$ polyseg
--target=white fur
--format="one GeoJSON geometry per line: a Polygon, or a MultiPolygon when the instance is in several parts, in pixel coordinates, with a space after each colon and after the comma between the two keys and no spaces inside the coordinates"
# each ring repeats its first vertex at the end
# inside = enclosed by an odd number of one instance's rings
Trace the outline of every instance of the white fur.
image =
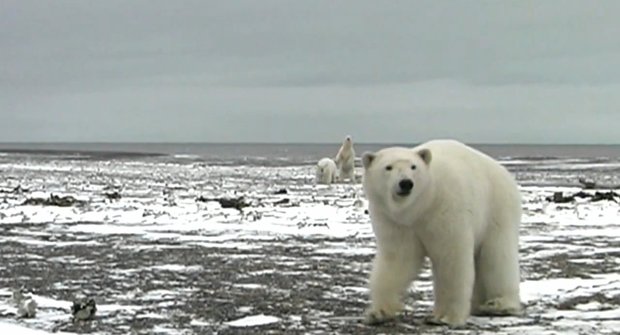
{"type": "Polygon", "coordinates": [[[343,142],[336,156],[335,161],[338,168],[338,174],[340,179],[343,180],[348,179],[352,183],[356,183],[355,174],[355,170],[354,166],[355,158],[355,151],[353,147],[353,142],[351,136],[347,136],[343,142]]]}
{"type": "Polygon", "coordinates": [[[434,140],[413,148],[387,148],[374,153],[365,153],[362,159],[364,167],[363,188],[369,202],[369,210],[377,244],[377,250],[370,279],[371,305],[366,314],[367,323],[378,323],[396,316],[402,307],[402,296],[418,274],[426,257],[431,259],[434,289],[434,301],[433,321],[451,325],[463,325],[470,314],[485,315],[515,315],[521,312],[519,287],[520,277],[518,250],[519,228],[521,217],[521,198],[516,182],[509,172],[490,157],[459,142],[450,140],[434,140]],[[414,181],[411,193],[405,196],[397,195],[402,178],[414,181]],[[385,170],[389,164],[392,170],[385,170]]]}
{"type": "Polygon", "coordinates": [[[316,166],[316,177],[315,182],[321,184],[330,184],[336,181],[337,177],[337,167],[335,162],[330,158],[325,157],[320,160],[319,161],[316,166]]]}

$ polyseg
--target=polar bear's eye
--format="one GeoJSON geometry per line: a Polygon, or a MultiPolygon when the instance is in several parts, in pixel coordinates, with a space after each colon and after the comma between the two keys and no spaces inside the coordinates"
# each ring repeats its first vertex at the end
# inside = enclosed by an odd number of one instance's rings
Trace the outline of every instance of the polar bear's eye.
{"type": "Polygon", "coordinates": [[[411,165],[411,170],[415,170],[416,169],[416,165],[411,165]]]}
{"type": "Polygon", "coordinates": [[[392,166],[390,165],[389,165],[385,167],[385,170],[390,171],[392,170],[392,166]]]}

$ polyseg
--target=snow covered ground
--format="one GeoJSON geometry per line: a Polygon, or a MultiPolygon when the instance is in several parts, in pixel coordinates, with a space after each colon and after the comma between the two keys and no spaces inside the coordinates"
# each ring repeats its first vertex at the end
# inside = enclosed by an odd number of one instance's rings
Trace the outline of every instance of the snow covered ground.
{"type": "MultiPolygon", "coordinates": [[[[367,327],[359,322],[368,301],[366,286],[374,245],[361,185],[314,186],[312,166],[267,167],[253,166],[210,166],[198,163],[149,160],[100,160],[38,159],[31,156],[2,155],[0,165],[0,334],[41,334],[52,332],[107,334],[178,334],[203,333],[235,334],[266,333],[312,333],[373,334],[378,332],[442,334],[446,328],[424,324],[433,304],[429,270],[425,271],[407,298],[408,310],[398,321],[379,327],[367,327]],[[31,291],[39,306],[35,319],[17,319],[11,297],[12,290],[23,285],[31,291]],[[81,295],[94,297],[98,305],[97,316],[93,321],[71,322],[71,301],[81,295]],[[48,198],[50,194],[70,195],[86,202],[82,205],[66,207],[21,205],[28,198],[48,198]],[[216,202],[196,202],[198,196],[209,198],[244,196],[250,205],[241,211],[222,207],[216,202]],[[122,198],[110,201],[104,194],[117,190],[122,198]]],[[[583,175],[609,180],[608,171],[618,171],[618,162],[510,161],[505,162],[520,178],[526,211],[521,231],[522,299],[528,305],[524,317],[498,318],[472,317],[465,328],[453,330],[457,334],[620,334],[620,205],[610,201],[551,204],[544,199],[555,191],[578,191],[567,182],[583,175]]]]}

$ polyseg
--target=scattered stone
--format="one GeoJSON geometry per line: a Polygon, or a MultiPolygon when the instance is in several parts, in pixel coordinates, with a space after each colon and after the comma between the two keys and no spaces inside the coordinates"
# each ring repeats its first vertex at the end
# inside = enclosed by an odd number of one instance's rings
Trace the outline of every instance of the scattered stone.
{"type": "Polygon", "coordinates": [[[286,198],[283,198],[283,199],[276,201],[272,204],[277,205],[289,204],[290,203],[290,199],[286,198]]]}
{"type": "Polygon", "coordinates": [[[595,202],[599,201],[604,200],[612,201],[617,203],[618,202],[615,198],[620,196],[616,193],[612,191],[607,191],[609,192],[597,192],[592,196],[591,201],[595,202]]]}
{"type": "Polygon", "coordinates": [[[561,192],[554,192],[552,196],[546,198],[546,200],[555,203],[566,203],[573,202],[576,198],[580,198],[584,199],[587,198],[594,202],[605,200],[612,201],[618,203],[618,200],[615,198],[620,198],[620,195],[612,191],[604,192],[600,192],[598,191],[593,194],[581,191],[567,196],[566,196],[561,192]]]}
{"type": "Polygon", "coordinates": [[[245,214],[246,221],[247,220],[254,222],[260,220],[262,217],[262,213],[260,212],[254,211],[250,211],[250,212],[245,214]]]}
{"type": "Polygon", "coordinates": [[[24,201],[21,205],[46,206],[56,206],[63,207],[80,206],[85,204],[86,202],[75,198],[71,196],[58,196],[50,193],[50,197],[46,199],[44,198],[29,198],[24,201]]]}
{"type": "Polygon", "coordinates": [[[105,186],[103,190],[106,191],[117,191],[123,188],[122,187],[122,186],[110,184],[109,184],[105,186]]]}
{"type": "Polygon", "coordinates": [[[121,199],[121,195],[120,192],[116,191],[112,192],[105,192],[104,195],[108,200],[115,201],[115,200],[117,201],[121,199]]]}
{"type": "Polygon", "coordinates": [[[591,196],[591,194],[581,191],[578,192],[574,194],[573,195],[574,198],[590,198],[591,196]]]}
{"type": "Polygon", "coordinates": [[[560,310],[575,310],[578,305],[587,304],[592,302],[596,302],[603,306],[608,305],[615,305],[620,304],[620,296],[609,297],[602,293],[598,292],[588,296],[578,296],[569,298],[558,303],[556,307],[560,310]]]}
{"type": "Polygon", "coordinates": [[[26,298],[18,303],[17,307],[18,311],[17,314],[19,318],[31,318],[35,317],[38,305],[37,304],[35,300],[31,298],[26,298]]]}
{"type": "Polygon", "coordinates": [[[176,206],[177,204],[177,203],[175,199],[176,198],[171,197],[167,197],[163,199],[166,201],[166,202],[168,206],[176,206]]]}
{"type": "Polygon", "coordinates": [[[283,188],[281,189],[280,189],[274,192],[274,195],[281,195],[288,194],[288,193],[287,189],[283,188]]]}
{"type": "Polygon", "coordinates": [[[245,201],[243,197],[233,198],[206,198],[202,196],[196,198],[196,202],[218,202],[222,208],[234,208],[240,211],[244,208],[251,205],[245,201]]]}
{"type": "Polygon", "coordinates": [[[564,192],[559,191],[552,194],[554,195],[550,197],[546,197],[546,200],[549,201],[556,203],[566,203],[574,201],[574,197],[572,196],[565,197],[563,193],[564,192]]]}
{"type": "Polygon", "coordinates": [[[96,313],[97,308],[94,299],[90,298],[85,298],[83,299],[79,299],[73,302],[73,304],[71,308],[71,312],[75,320],[83,321],[85,320],[89,320],[93,319],[96,313]]]}

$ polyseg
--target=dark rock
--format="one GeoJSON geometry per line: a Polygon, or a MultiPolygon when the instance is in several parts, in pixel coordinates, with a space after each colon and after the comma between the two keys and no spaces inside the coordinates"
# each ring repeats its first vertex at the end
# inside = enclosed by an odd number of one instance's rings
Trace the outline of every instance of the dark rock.
{"type": "Polygon", "coordinates": [[[112,200],[119,200],[121,199],[121,195],[120,192],[116,191],[112,192],[108,192],[104,193],[104,195],[107,199],[112,200]]]}
{"type": "Polygon", "coordinates": [[[558,203],[566,203],[571,202],[575,200],[575,198],[580,198],[584,199],[589,198],[592,202],[596,202],[604,200],[612,201],[617,203],[619,201],[615,199],[620,197],[620,195],[612,191],[604,192],[598,192],[598,191],[593,194],[582,191],[578,192],[568,196],[564,196],[563,192],[554,192],[553,196],[545,198],[546,200],[551,202],[558,203]]]}
{"type": "Polygon", "coordinates": [[[584,192],[583,191],[579,191],[572,196],[575,198],[590,198],[593,196],[590,193],[584,192]]]}
{"type": "Polygon", "coordinates": [[[281,195],[288,194],[288,193],[287,189],[282,188],[282,189],[277,190],[279,191],[274,192],[275,195],[281,195]]]}
{"type": "Polygon", "coordinates": [[[219,203],[222,208],[234,208],[240,211],[244,208],[249,206],[250,204],[245,201],[243,197],[233,198],[206,198],[202,196],[196,198],[196,202],[210,202],[214,201],[219,203]]]}
{"type": "Polygon", "coordinates": [[[103,190],[106,191],[116,191],[121,189],[123,187],[119,185],[117,185],[109,184],[105,186],[103,190]]]}
{"type": "Polygon", "coordinates": [[[610,191],[608,192],[595,192],[595,193],[592,197],[592,202],[595,202],[605,200],[616,202],[619,202],[614,198],[620,196],[614,192],[610,191]]]}
{"type": "Polygon", "coordinates": [[[274,202],[273,204],[275,205],[279,205],[288,204],[290,203],[290,199],[286,198],[279,200],[274,202]]]}
{"type": "Polygon", "coordinates": [[[75,320],[91,320],[95,316],[97,308],[94,299],[90,298],[81,299],[74,301],[71,308],[71,312],[75,320]]]}
{"type": "Polygon", "coordinates": [[[565,197],[562,191],[559,192],[554,192],[553,196],[549,197],[546,198],[547,201],[550,201],[556,203],[568,203],[574,201],[574,196],[569,196],[565,197]]]}
{"type": "Polygon", "coordinates": [[[46,199],[44,198],[29,198],[24,201],[22,205],[47,206],[55,206],[64,207],[79,206],[84,205],[86,202],[75,198],[71,196],[58,196],[50,193],[50,197],[46,199]]]}

